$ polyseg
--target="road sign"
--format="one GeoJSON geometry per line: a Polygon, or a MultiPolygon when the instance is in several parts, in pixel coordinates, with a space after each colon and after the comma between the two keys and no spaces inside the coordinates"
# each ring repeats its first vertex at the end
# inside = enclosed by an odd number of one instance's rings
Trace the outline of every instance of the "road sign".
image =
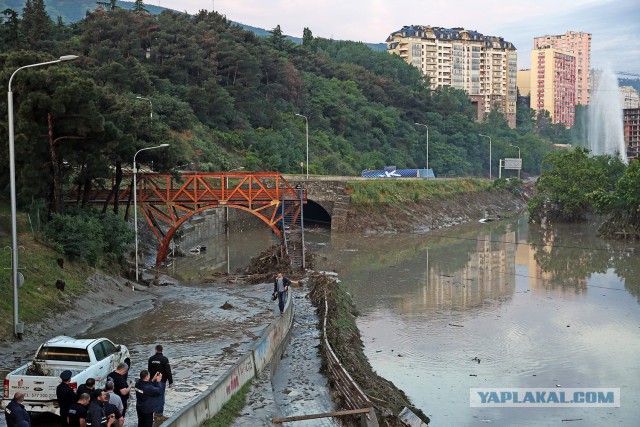
{"type": "Polygon", "coordinates": [[[518,170],[522,169],[522,159],[520,158],[505,158],[504,160],[504,164],[503,168],[506,169],[518,170]]]}

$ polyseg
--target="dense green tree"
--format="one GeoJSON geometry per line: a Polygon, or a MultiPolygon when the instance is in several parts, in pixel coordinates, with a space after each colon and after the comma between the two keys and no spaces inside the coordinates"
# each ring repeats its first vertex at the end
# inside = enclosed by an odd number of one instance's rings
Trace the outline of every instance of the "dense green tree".
{"type": "Polygon", "coordinates": [[[269,42],[273,48],[279,51],[285,51],[289,44],[279,25],[278,25],[270,31],[271,35],[269,38],[269,42]]]}
{"type": "Polygon", "coordinates": [[[314,38],[311,30],[307,27],[303,28],[303,32],[302,45],[307,48],[311,48],[314,38]]]}
{"type": "Polygon", "coordinates": [[[607,214],[608,218],[600,229],[601,233],[610,237],[627,237],[627,233],[640,239],[640,161],[636,160],[632,160],[619,179],[615,184],[615,191],[611,192],[601,189],[590,195],[596,210],[600,213],[607,214]]]}
{"type": "Polygon", "coordinates": [[[49,40],[52,34],[54,25],[45,8],[44,0],[27,0],[23,9],[22,16],[22,30],[28,44],[30,47],[42,46],[49,40]]]}
{"type": "Polygon", "coordinates": [[[134,4],[133,11],[136,13],[148,13],[148,11],[145,7],[143,0],[134,0],[134,4]]]}
{"type": "Polygon", "coordinates": [[[591,210],[590,195],[597,191],[607,191],[612,190],[607,180],[607,169],[603,167],[603,163],[589,156],[589,149],[578,148],[572,151],[564,153],[550,153],[544,159],[545,169],[536,183],[538,194],[529,200],[529,210],[532,221],[540,221],[544,218],[570,222],[583,220],[591,210]]]}
{"type": "Polygon", "coordinates": [[[4,15],[1,32],[3,45],[8,49],[12,49],[15,50],[19,48],[21,35],[20,30],[20,21],[18,12],[7,7],[2,13],[4,15]]]}

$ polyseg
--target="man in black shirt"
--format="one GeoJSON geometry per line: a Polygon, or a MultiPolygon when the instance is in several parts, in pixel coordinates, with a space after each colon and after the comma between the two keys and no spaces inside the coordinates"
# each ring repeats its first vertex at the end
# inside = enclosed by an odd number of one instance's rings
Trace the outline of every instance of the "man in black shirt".
{"type": "Polygon", "coordinates": [[[129,366],[125,363],[120,363],[115,371],[108,375],[108,381],[114,382],[114,393],[121,397],[122,402],[123,406],[122,415],[125,416],[127,409],[128,404],[128,400],[130,395],[131,386],[127,384],[126,376],[129,366]]]}
{"type": "Polygon", "coordinates": [[[84,393],[79,396],[78,402],[72,404],[68,412],[67,422],[70,427],[86,427],[87,423],[87,408],[90,402],[90,397],[88,393],[84,393]]]}
{"type": "Polygon", "coordinates": [[[163,355],[163,345],[158,344],[155,349],[155,354],[149,358],[148,365],[148,370],[151,378],[153,378],[157,372],[162,373],[162,379],[158,383],[161,389],[161,395],[158,401],[158,405],[154,412],[157,418],[163,420],[167,418],[163,416],[164,408],[167,383],[170,389],[173,385],[173,381],[171,369],[168,358],[163,355]]]}
{"type": "Polygon", "coordinates": [[[64,426],[68,426],[67,419],[68,411],[72,404],[76,402],[76,394],[72,387],[69,384],[73,373],[69,370],[65,370],[60,374],[61,382],[56,389],[56,397],[58,402],[62,424],[64,426]]]}
{"type": "Polygon", "coordinates": [[[78,387],[77,391],[77,395],[79,396],[84,393],[88,393],[90,397],[90,401],[95,399],[95,379],[93,378],[87,378],[84,384],[80,384],[78,387]]]}

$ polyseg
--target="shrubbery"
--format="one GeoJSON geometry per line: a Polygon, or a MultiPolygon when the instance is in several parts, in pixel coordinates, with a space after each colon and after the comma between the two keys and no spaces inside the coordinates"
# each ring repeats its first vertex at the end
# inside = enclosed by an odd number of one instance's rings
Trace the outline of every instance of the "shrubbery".
{"type": "Polygon", "coordinates": [[[115,261],[123,255],[128,245],[132,243],[135,237],[134,233],[122,219],[121,217],[108,213],[103,214],[88,210],[74,210],[61,214],[53,214],[51,219],[45,227],[44,234],[53,244],[58,251],[71,259],[83,261],[93,266],[103,263],[110,263],[115,261]]]}

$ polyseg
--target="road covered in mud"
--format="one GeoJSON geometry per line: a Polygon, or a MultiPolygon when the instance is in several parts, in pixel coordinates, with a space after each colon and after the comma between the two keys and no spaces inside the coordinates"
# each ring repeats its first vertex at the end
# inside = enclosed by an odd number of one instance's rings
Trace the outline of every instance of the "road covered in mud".
{"type": "MultiPolygon", "coordinates": [[[[271,285],[264,284],[250,285],[182,285],[167,279],[164,286],[135,291],[128,290],[132,297],[143,302],[127,306],[124,300],[121,307],[114,306],[111,312],[92,312],[90,302],[85,298],[79,303],[87,316],[76,325],[61,325],[61,330],[52,330],[41,340],[64,333],[71,334],[79,338],[107,337],[115,342],[126,344],[131,353],[132,364],[130,378],[137,378],[141,369],[147,369],[147,360],[153,353],[156,344],[162,344],[171,363],[174,379],[174,387],[168,390],[164,415],[171,415],[207,388],[230,366],[242,355],[274,317],[274,306],[270,299],[271,285]]],[[[8,371],[27,361],[35,352],[39,342],[3,345],[0,353],[3,363],[2,369],[8,371]]],[[[58,416],[34,416],[33,424],[42,426],[59,425],[58,416]]],[[[134,411],[128,414],[126,426],[134,426],[137,422],[134,411]]],[[[0,425],[5,426],[3,416],[0,425]]]]}

